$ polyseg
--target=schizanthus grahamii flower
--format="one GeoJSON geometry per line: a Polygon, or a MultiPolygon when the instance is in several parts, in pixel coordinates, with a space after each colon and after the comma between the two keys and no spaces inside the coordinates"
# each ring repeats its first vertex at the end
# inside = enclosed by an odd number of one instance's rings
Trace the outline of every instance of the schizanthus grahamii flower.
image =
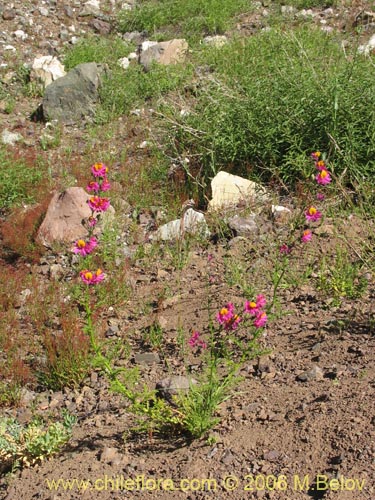
{"type": "Polygon", "coordinates": [[[98,192],[100,189],[100,184],[96,181],[90,181],[88,185],[86,186],[86,190],[90,192],[98,192]]]}
{"type": "Polygon", "coordinates": [[[91,210],[94,211],[100,212],[104,212],[109,209],[110,203],[110,202],[108,198],[102,198],[98,196],[93,196],[88,200],[88,204],[91,210]]]}
{"type": "Polygon", "coordinates": [[[321,155],[321,152],[320,151],[316,151],[316,152],[311,153],[311,157],[314,161],[318,161],[321,155]]]}
{"type": "Polygon", "coordinates": [[[229,303],[219,311],[216,318],[219,324],[223,326],[225,330],[235,330],[238,326],[238,325],[242,320],[238,315],[234,313],[234,308],[233,303],[229,303]]]}
{"type": "Polygon", "coordinates": [[[89,255],[96,247],[98,244],[96,237],[91,237],[89,241],[87,242],[81,239],[77,240],[73,249],[73,253],[79,254],[83,256],[89,255]]]}
{"type": "Polygon", "coordinates": [[[321,217],[322,215],[320,211],[315,208],[315,207],[312,206],[306,210],[305,213],[306,220],[310,222],[314,222],[318,221],[321,217]]]}
{"type": "Polygon", "coordinates": [[[101,163],[95,163],[91,168],[91,173],[92,173],[94,177],[100,177],[104,178],[106,175],[108,171],[108,168],[105,164],[101,163]]]}
{"type": "Polygon", "coordinates": [[[279,248],[280,254],[287,255],[291,253],[292,249],[291,247],[286,244],[282,244],[284,245],[281,245],[280,250],[279,248]]]}
{"type": "Polygon", "coordinates": [[[254,322],[254,325],[256,328],[260,328],[265,326],[268,320],[267,315],[264,311],[259,311],[254,322]]]}
{"type": "Polygon", "coordinates": [[[308,229],[303,232],[303,234],[301,240],[303,243],[307,243],[307,242],[311,241],[312,237],[312,233],[311,230],[308,229]]]}
{"type": "Polygon", "coordinates": [[[193,348],[198,347],[206,350],[207,346],[206,342],[201,339],[200,338],[200,334],[198,331],[194,331],[191,337],[188,342],[190,347],[193,348]]]}
{"type": "Polygon", "coordinates": [[[319,172],[315,177],[318,184],[323,185],[329,184],[331,181],[332,180],[330,174],[327,169],[323,169],[319,171],[319,172]]]}
{"type": "Polygon", "coordinates": [[[246,301],[244,311],[254,316],[256,316],[266,304],[266,300],[264,296],[264,295],[261,294],[256,297],[256,301],[246,301]]]}
{"type": "Polygon", "coordinates": [[[100,282],[104,279],[105,275],[101,269],[99,269],[95,272],[88,270],[83,270],[80,272],[80,276],[83,282],[88,285],[92,285],[96,284],[100,282]]]}

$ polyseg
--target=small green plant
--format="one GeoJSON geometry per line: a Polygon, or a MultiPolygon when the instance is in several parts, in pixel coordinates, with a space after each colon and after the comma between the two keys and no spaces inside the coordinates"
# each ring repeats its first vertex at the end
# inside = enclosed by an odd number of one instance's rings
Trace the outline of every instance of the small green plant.
{"type": "Polygon", "coordinates": [[[8,470],[13,470],[24,466],[28,467],[60,451],[64,444],[68,442],[72,435],[72,429],[77,419],[65,411],[62,422],[56,422],[46,425],[38,419],[34,419],[31,423],[25,426],[21,424],[14,418],[0,417],[0,472],[5,472],[8,470]]]}
{"type": "Polygon", "coordinates": [[[228,0],[225,2],[218,0],[189,0],[188,2],[183,0],[164,0],[162,3],[154,0],[146,0],[131,10],[122,11],[119,17],[119,25],[121,31],[145,30],[151,34],[158,32],[172,34],[176,32],[185,37],[195,40],[205,35],[222,34],[230,26],[235,23],[235,16],[241,13],[249,11],[249,2],[245,0],[228,0]]]}
{"type": "Polygon", "coordinates": [[[2,167],[0,170],[0,209],[7,209],[22,203],[29,203],[33,201],[34,197],[34,193],[39,184],[43,179],[43,172],[39,165],[28,166],[23,160],[12,158],[10,154],[6,151],[5,147],[0,147],[0,160],[2,167]]]}
{"type": "Polygon", "coordinates": [[[144,337],[145,341],[149,343],[154,349],[160,350],[162,346],[164,337],[164,332],[162,328],[158,323],[154,323],[146,329],[144,333],[144,337]]]}
{"type": "Polygon", "coordinates": [[[347,250],[338,248],[336,254],[335,262],[329,261],[323,256],[321,263],[321,268],[318,275],[318,289],[322,290],[328,297],[333,299],[334,305],[340,305],[343,299],[353,299],[361,297],[365,291],[368,285],[368,280],[362,275],[362,262],[353,262],[347,250]]]}

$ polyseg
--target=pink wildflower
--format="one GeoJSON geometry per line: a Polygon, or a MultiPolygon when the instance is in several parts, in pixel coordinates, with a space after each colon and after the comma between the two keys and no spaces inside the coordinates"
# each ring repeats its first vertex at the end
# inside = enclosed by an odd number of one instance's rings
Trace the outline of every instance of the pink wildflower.
{"type": "Polygon", "coordinates": [[[100,186],[100,191],[104,192],[110,190],[111,186],[111,185],[107,178],[104,178],[101,183],[100,186]]]}
{"type": "Polygon", "coordinates": [[[234,314],[231,319],[224,324],[224,329],[227,330],[236,330],[239,324],[242,320],[243,319],[236,314],[234,314]]]}
{"type": "Polygon", "coordinates": [[[257,328],[259,328],[264,327],[267,322],[267,314],[263,311],[259,311],[254,322],[254,326],[257,328]]]}
{"type": "Polygon", "coordinates": [[[315,162],[315,168],[316,166],[317,170],[321,171],[323,170],[327,170],[327,168],[326,163],[322,160],[315,162]]]}
{"type": "Polygon", "coordinates": [[[244,311],[254,316],[256,316],[266,304],[266,300],[264,296],[264,295],[261,294],[256,297],[256,301],[246,301],[244,311]]]}
{"type": "Polygon", "coordinates": [[[330,183],[332,179],[331,178],[330,174],[327,169],[322,169],[316,176],[316,180],[318,184],[325,185],[330,183]]]}
{"type": "Polygon", "coordinates": [[[88,200],[88,204],[92,211],[103,212],[107,210],[110,206],[110,202],[108,198],[102,198],[98,196],[93,196],[88,200]]]}
{"type": "Polygon", "coordinates": [[[206,350],[207,346],[206,342],[200,339],[200,334],[198,331],[194,331],[191,337],[188,342],[191,348],[199,347],[206,350]]]}
{"type": "Polygon", "coordinates": [[[291,253],[292,250],[291,247],[286,244],[282,244],[284,245],[281,245],[280,250],[279,248],[280,254],[282,254],[287,255],[291,253]]]}
{"type": "Polygon", "coordinates": [[[311,157],[314,161],[318,161],[321,155],[321,152],[320,151],[316,151],[316,152],[311,153],[311,157]]]}
{"type": "Polygon", "coordinates": [[[86,190],[90,192],[98,192],[100,190],[100,186],[98,182],[94,181],[92,181],[87,185],[86,190]]]}
{"type": "Polygon", "coordinates": [[[89,270],[84,270],[80,272],[80,276],[82,280],[85,284],[91,285],[96,284],[100,282],[104,279],[105,275],[101,269],[99,269],[95,272],[93,272],[89,270]]]}
{"type": "Polygon", "coordinates": [[[105,177],[108,171],[108,167],[104,164],[102,163],[96,163],[91,167],[91,171],[94,177],[105,177]]]}
{"type": "Polygon", "coordinates": [[[98,243],[97,238],[94,237],[90,238],[89,242],[85,242],[85,241],[81,239],[77,240],[73,249],[73,253],[79,254],[83,256],[89,255],[94,249],[97,245],[98,243]]]}
{"type": "Polygon", "coordinates": [[[321,212],[314,207],[312,206],[305,211],[305,216],[307,221],[311,222],[315,222],[319,220],[322,216],[321,212]]]}
{"type": "Polygon", "coordinates": [[[322,193],[317,193],[316,198],[319,201],[324,201],[325,197],[326,196],[322,193]]]}
{"type": "Polygon", "coordinates": [[[93,227],[97,225],[98,219],[94,217],[90,216],[88,219],[88,223],[89,227],[93,227]]]}
{"type": "Polygon", "coordinates": [[[227,305],[220,310],[216,316],[216,318],[219,323],[219,324],[223,325],[232,319],[234,315],[234,308],[233,303],[228,303],[227,305]]]}
{"type": "Polygon", "coordinates": [[[312,237],[312,232],[308,229],[303,232],[303,234],[301,240],[303,243],[307,243],[307,242],[311,241],[312,237]]]}

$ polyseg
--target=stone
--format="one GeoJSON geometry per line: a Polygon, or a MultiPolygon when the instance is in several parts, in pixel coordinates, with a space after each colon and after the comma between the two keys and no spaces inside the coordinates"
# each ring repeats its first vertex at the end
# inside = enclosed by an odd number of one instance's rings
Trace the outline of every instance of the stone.
{"type": "Polygon", "coordinates": [[[317,366],[315,366],[309,370],[306,371],[297,376],[297,380],[304,382],[308,382],[316,380],[317,381],[321,380],[324,378],[324,374],[322,369],[317,366]]]}
{"type": "Polygon", "coordinates": [[[1,140],[3,144],[12,146],[17,142],[18,142],[22,139],[22,135],[18,133],[14,133],[9,131],[8,129],[4,129],[1,135],[1,140]]]}
{"type": "Polygon", "coordinates": [[[149,365],[156,364],[160,363],[160,358],[157,352],[146,352],[144,353],[139,353],[135,354],[135,362],[136,364],[149,365]]]}
{"type": "Polygon", "coordinates": [[[149,71],[155,62],[163,65],[176,64],[184,61],[188,50],[188,44],[185,39],[174,39],[172,40],[158,43],[152,42],[143,42],[139,59],[139,61],[146,71],[149,71]]]}
{"type": "Polygon", "coordinates": [[[46,8],[42,6],[40,7],[39,8],[39,12],[41,16],[48,17],[49,15],[49,10],[46,8]]]}
{"type": "Polygon", "coordinates": [[[95,111],[95,105],[99,97],[98,92],[105,70],[104,66],[93,63],[84,63],[77,66],[63,77],[59,78],[46,87],[46,91],[42,103],[43,117],[49,121],[56,120],[68,124],[80,122],[84,119],[94,115],[95,111]]]}
{"type": "Polygon", "coordinates": [[[122,456],[116,448],[110,447],[105,447],[102,452],[100,457],[100,461],[103,462],[114,465],[118,465],[120,464],[122,460],[122,456]]]}
{"type": "Polygon", "coordinates": [[[228,38],[224,35],[217,35],[213,36],[207,36],[203,39],[203,43],[206,45],[212,46],[216,48],[219,48],[223,46],[228,43],[228,38]]]}
{"type": "Polygon", "coordinates": [[[108,22],[98,19],[94,19],[89,22],[89,26],[97,33],[101,35],[107,35],[111,32],[112,28],[111,24],[108,22]]]}
{"type": "Polygon", "coordinates": [[[50,203],[45,217],[37,233],[37,240],[45,246],[49,247],[56,242],[63,242],[68,243],[85,236],[86,230],[81,222],[92,214],[87,202],[89,196],[81,187],[72,187],[61,193],[55,193],[50,203]]]}
{"type": "Polygon", "coordinates": [[[155,234],[153,239],[158,240],[167,241],[179,239],[186,233],[188,234],[199,235],[206,238],[210,236],[210,233],[204,216],[205,215],[190,208],[186,210],[186,211],[182,219],[178,219],[165,224],[159,228],[155,234]]]}
{"type": "Polygon", "coordinates": [[[14,36],[18,39],[23,41],[27,39],[28,37],[28,36],[23,30],[19,29],[14,32],[14,36]]]}
{"type": "Polygon", "coordinates": [[[87,16],[96,15],[100,13],[100,4],[99,0],[88,0],[88,1],[84,3],[82,11],[80,11],[79,16],[83,17],[87,16]]]}
{"type": "Polygon", "coordinates": [[[124,58],[120,58],[117,62],[118,65],[124,69],[127,69],[129,67],[130,63],[129,58],[127,57],[122,57],[124,58]]]}
{"type": "Polygon", "coordinates": [[[254,182],[243,178],[239,176],[233,175],[224,171],[220,171],[211,181],[212,197],[208,206],[209,210],[220,210],[220,209],[233,207],[237,205],[241,202],[251,201],[258,201],[262,202],[266,201],[268,197],[265,188],[254,182]]]}
{"type": "Polygon", "coordinates": [[[8,9],[5,9],[2,14],[3,21],[4,20],[13,20],[16,16],[16,10],[12,8],[8,9]]]}
{"type": "Polygon", "coordinates": [[[369,40],[366,44],[362,45],[359,46],[357,50],[358,50],[359,53],[366,55],[368,55],[372,53],[373,50],[374,52],[375,46],[375,33],[369,40]]]}
{"type": "Polygon", "coordinates": [[[45,87],[60,78],[66,75],[64,67],[60,61],[56,57],[49,55],[37,57],[33,61],[30,76],[31,81],[38,81],[42,83],[44,87],[45,87]]]}
{"type": "Polygon", "coordinates": [[[259,230],[258,225],[256,222],[256,215],[251,213],[248,217],[243,217],[236,215],[228,219],[228,224],[230,228],[235,232],[236,236],[241,236],[245,237],[253,235],[259,235],[259,230]]]}
{"type": "Polygon", "coordinates": [[[162,380],[156,384],[156,389],[160,396],[167,400],[171,400],[173,395],[177,395],[182,392],[185,393],[189,391],[191,384],[195,384],[198,382],[194,379],[179,375],[172,375],[162,380]]]}

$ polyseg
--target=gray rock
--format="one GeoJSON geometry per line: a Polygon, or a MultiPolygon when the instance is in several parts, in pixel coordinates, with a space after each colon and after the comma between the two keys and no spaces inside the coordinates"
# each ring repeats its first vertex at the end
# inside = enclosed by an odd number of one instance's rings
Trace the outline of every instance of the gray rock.
{"type": "Polygon", "coordinates": [[[100,13],[100,4],[99,0],[88,0],[84,5],[82,10],[79,14],[79,16],[83,17],[87,16],[96,15],[100,13]]]}
{"type": "Polygon", "coordinates": [[[165,378],[156,384],[156,389],[161,397],[168,400],[172,400],[172,396],[177,395],[180,393],[185,393],[189,391],[191,384],[195,384],[198,382],[194,379],[183,376],[179,376],[173,375],[172,376],[165,378]]]}
{"type": "Polygon", "coordinates": [[[317,366],[313,366],[313,368],[304,372],[297,376],[297,380],[304,382],[308,382],[316,380],[317,381],[321,380],[324,378],[324,374],[322,369],[321,368],[317,366]]]}
{"type": "Polygon", "coordinates": [[[55,120],[65,123],[76,123],[90,116],[93,116],[95,111],[95,104],[98,99],[98,93],[105,70],[105,66],[94,63],[85,63],[77,66],[66,75],[51,83],[46,89],[42,104],[44,118],[50,121],[55,120]]]}
{"type": "Polygon", "coordinates": [[[183,219],[178,219],[165,224],[159,228],[155,235],[155,240],[161,240],[166,241],[175,240],[181,238],[185,233],[190,234],[199,235],[206,238],[210,236],[210,232],[207,225],[204,215],[190,208],[185,211],[183,219]]]}
{"type": "Polygon", "coordinates": [[[256,215],[251,213],[248,217],[243,217],[236,215],[228,220],[228,224],[230,228],[235,232],[236,236],[242,236],[244,237],[259,234],[259,230],[258,225],[256,221],[256,215]]]}
{"type": "Polygon", "coordinates": [[[1,140],[3,144],[8,145],[12,145],[12,146],[17,142],[18,142],[22,139],[22,135],[18,133],[14,133],[9,131],[10,130],[4,129],[1,135],[1,140]]]}
{"type": "Polygon", "coordinates": [[[99,19],[92,19],[94,20],[90,21],[89,25],[95,32],[100,34],[103,35],[108,35],[111,31],[112,27],[110,23],[99,19]]]}
{"type": "Polygon", "coordinates": [[[2,16],[3,20],[12,20],[16,17],[16,13],[15,9],[11,8],[3,11],[2,16]]]}
{"type": "Polygon", "coordinates": [[[188,45],[185,39],[175,39],[169,41],[157,43],[158,42],[143,42],[140,55],[139,61],[146,71],[150,70],[154,62],[164,65],[175,64],[184,61],[188,49],[188,45]]]}
{"type": "Polygon", "coordinates": [[[160,358],[157,352],[146,352],[144,353],[139,353],[135,354],[135,363],[138,364],[149,365],[156,364],[160,363],[160,358]]]}

